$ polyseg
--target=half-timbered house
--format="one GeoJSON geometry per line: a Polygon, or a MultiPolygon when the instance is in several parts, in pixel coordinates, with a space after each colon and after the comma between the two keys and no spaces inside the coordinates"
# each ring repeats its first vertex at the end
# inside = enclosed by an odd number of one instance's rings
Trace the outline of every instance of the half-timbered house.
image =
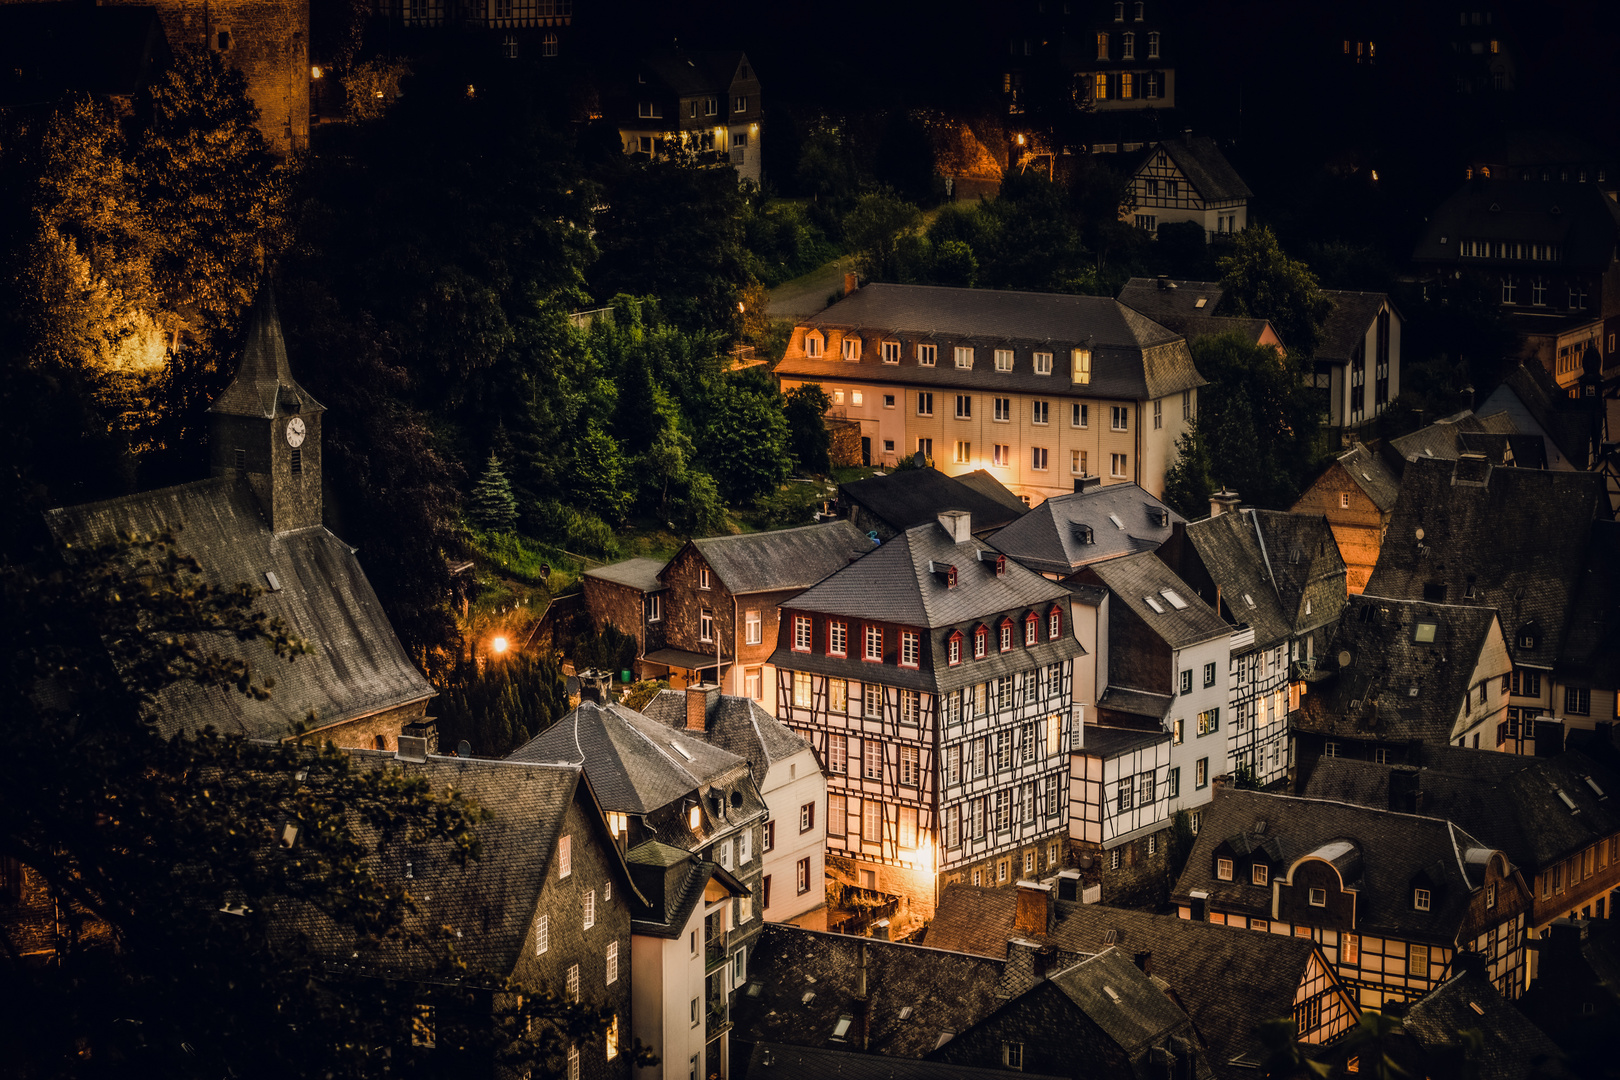
{"type": "Polygon", "coordinates": [[[1328,522],[1322,516],[1246,508],[1234,513],[1223,512],[1187,526],[1187,543],[1159,553],[1231,626],[1227,736],[1232,765],[1264,786],[1284,782],[1290,768],[1289,716],[1299,705],[1303,676],[1326,650],[1346,599],[1345,567],[1328,522]]]}
{"type": "Polygon", "coordinates": [[[1400,479],[1377,453],[1358,443],[1337,456],[1296,502],[1290,510],[1295,513],[1321,514],[1327,518],[1346,568],[1347,588],[1350,593],[1361,593],[1372,575],[1400,490],[1400,479]]]}
{"type": "Polygon", "coordinates": [[[1166,223],[1197,222],[1209,237],[1240,232],[1247,228],[1247,199],[1253,194],[1211,137],[1193,137],[1189,131],[1181,136],[1152,144],[1143,150],[1131,173],[1131,188],[1134,198],[1122,212],[1121,218],[1153,234],[1166,223]]]}
{"type": "Polygon", "coordinates": [[[1374,1008],[1422,996],[1454,974],[1459,951],[1483,956],[1492,983],[1506,997],[1518,996],[1522,983],[1527,919],[1531,905],[1529,889],[1505,853],[1482,842],[1447,820],[1317,800],[1244,791],[1225,791],[1204,812],[1202,827],[1171,898],[1181,917],[1266,933],[1310,938],[1319,944],[1341,982],[1355,990],[1361,1008],[1374,1008]]]}
{"type": "Polygon", "coordinates": [[[1059,865],[1064,831],[1073,662],[1081,650],[1068,625],[1067,592],[973,538],[969,513],[947,512],[936,523],[915,527],[785,604],[779,645],[771,660],[778,672],[778,717],[810,738],[828,775],[828,872],[844,884],[897,899],[900,925],[929,917],[945,880],[1000,884],[1059,865]]]}

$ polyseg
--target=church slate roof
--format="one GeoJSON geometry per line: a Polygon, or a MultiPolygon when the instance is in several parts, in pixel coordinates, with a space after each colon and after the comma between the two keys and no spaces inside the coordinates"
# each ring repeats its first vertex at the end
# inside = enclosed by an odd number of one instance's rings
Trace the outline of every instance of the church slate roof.
{"type": "Polygon", "coordinates": [[[946,352],[933,367],[920,367],[910,349],[904,350],[899,365],[882,364],[878,348],[865,349],[858,364],[830,358],[783,358],[775,374],[833,380],[864,380],[968,389],[1072,394],[1139,401],[1166,396],[1204,385],[1182,337],[1108,297],[873,283],[859,289],[803,324],[812,329],[833,329],[880,337],[935,340],[944,347],[957,342],[986,349],[1016,347],[1013,371],[999,373],[985,355],[970,369],[957,369],[946,352]],[[1068,350],[1089,344],[1093,352],[1091,383],[1073,387],[1067,377],[1068,350]],[[1056,373],[1036,375],[1027,348],[1053,352],[1056,373]]]}
{"type": "Polygon", "coordinates": [[[46,512],[46,524],[69,561],[75,550],[111,543],[121,534],[150,535],[173,529],[177,548],[198,560],[204,581],[226,589],[242,583],[267,590],[255,601],[259,610],[281,620],[313,646],[314,653],[282,662],[262,643],[217,642],[222,653],[242,655],[259,675],[276,679],[270,699],[254,702],[235,690],[178,684],[161,693],[153,714],[161,735],[199,731],[205,726],[258,739],[279,739],[313,713],[317,728],[427,699],[436,692],[405,654],[352,549],[321,526],[276,536],[245,481],[223,477],[46,512]]]}
{"type": "Polygon", "coordinates": [[[1499,609],[1514,664],[1550,669],[1562,652],[1564,632],[1582,575],[1593,522],[1611,517],[1603,479],[1599,474],[1489,467],[1469,470],[1468,463],[1423,459],[1408,463],[1397,502],[1366,591],[1367,595],[1409,599],[1423,598],[1426,586],[1444,586],[1446,603],[1499,609]],[[1533,648],[1524,645],[1522,629],[1534,623],[1540,630],[1533,648]]]}
{"type": "Polygon", "coordinates": [[[1124,555],[1154,551],[1170,537],[1176,525],[1186,523],[1180,515],[1135,483],[1123,483],[1052,497],[994,535],[993,545],[1013,559],[1038,572],[1066,574],[1087,564],[1124,555]],[[1079,526],[1090,528],[1090,542],[1082,541],[1079,526]]]}
{"type": "Polygon", "coordinates": [[[1391,600],[1368,593],[1349,597],[1331,644],[1319,659],[1317,669],[1324,677],[1304,698],[1294,721],[1298,729],[1326,735],[1447,744],[1467,703],[1474,667],[1498,621],[1492,608],[1391,600]],[[1417,622],[1435,623],[1434,642],[1415,642],[1417,622]],[[1348,654],[1349,665],[1340,665],[1340,657],[1348,654]]]}
{"type": "Polygon", "coordinates": [[[1467,861],[1469,849],[1489,850],[1489,846],[1452,823],[1436,817],[1405,814],[1307,798],[1228,789],[1207,806],[1189,861],[1172,891],[1172,902],[1191,905],[1194,891],[1205,891],[1212,909],[1246,913],[1255,918],[1272,919],[1272,891],[1253,888],[1244,873],[1241,880],[1221,881],[1215,874],[1215,848],[1230,840],[1265,835],[1267,845],[1275,844],[1271,871],[1279,877],[1297,860],[1335,841],[1350,841],[1360,858],[1352,860],[1345,886],[1357,890],[1355,914],[1358,932],[1453,945],[1469,915],[1472,892],[1482,884],[1483,863],[1467,861]],[[1431,883],[1432,909],[1420,912],[1412,906],[1412,881],[1425,872],[1431,883]]]}
{"type": "Polygon", "coordinates": [[[324,411],[324,407],[296,382],[291,373],[273,289],[267,278],[260,286],[248,322],[248,331],[238,372],[233,380],[210,405],[208,412],[268,418],[276,417],[281,409],[310,413],[324,411]]]}
{"type": "Polygon", "coordinates": [[[841,484],[839,488],[840,501],[854,502],[898,533],[935,520],[940,513],[950,510],[962,510],[971,513],[975,531],[982,532],[1003,527],[1028,512],[1028,508],[992,477],[984,476],[971,485],[966,477],[952,477],[930,467],[873,476],[841,484]],[[1000,488],[1004,498],[985,492],[983,479],[1000,488]]]}
{"type": "Polygon", "coordinates": [[[768,712],[752,698],[718,694],[708,710],[707,729],[703,732],[692,731],[686,727],[687,694],[683,691],[666,690],[656,694],[641,711],[655,722],[705,740],[747,761],[754,774],[762,782],[771,765],[802,752],[810,747],[809,742],[768,712]]]}
{"type": "Polygon", "coordinates": [[[848,564],[851,558],[871,551],[875,545],[847,521],[835,521],[802,527],[748,534],[697,539],[690,541],[733,595],[807,588],[848,564]]]}

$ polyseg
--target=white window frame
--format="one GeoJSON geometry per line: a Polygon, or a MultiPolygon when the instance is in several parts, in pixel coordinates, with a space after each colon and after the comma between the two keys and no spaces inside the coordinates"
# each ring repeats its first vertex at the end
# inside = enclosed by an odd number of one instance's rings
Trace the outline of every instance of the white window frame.
{"type": "Polygon", "coordinates": [[[975,349],[971,346],[955,346],[954,351],[954,364],[957,369],[970,370],[974,367],[975,349]]]}

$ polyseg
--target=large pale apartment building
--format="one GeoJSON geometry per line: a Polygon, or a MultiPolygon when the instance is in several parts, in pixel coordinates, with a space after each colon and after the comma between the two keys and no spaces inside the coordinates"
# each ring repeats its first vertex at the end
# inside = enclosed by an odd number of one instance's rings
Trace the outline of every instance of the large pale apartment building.
{"type": "Polygon", "coordinates": [[[1198,388],[1204,384],[1182,337],[1108,297],[870,283],[795,328],[776,374],[784,392],[805,383],[819,383],[831,398],[833,416],[860,423],[863,461],[883,467],[920,452],[950,476],[985,469],[1031,505],[1072,490],[1082,477],[1100,477],[1104,484],[1135,482],[1157,497],[1176,455],[1176,443],[1196,416],[1198,388]]]}

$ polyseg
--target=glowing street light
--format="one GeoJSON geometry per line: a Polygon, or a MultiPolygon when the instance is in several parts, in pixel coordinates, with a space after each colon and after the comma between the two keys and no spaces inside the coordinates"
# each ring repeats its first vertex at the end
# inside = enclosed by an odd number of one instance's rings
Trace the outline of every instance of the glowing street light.
{"type": "Polygon", "coordinates": [[[503,636],[497,636],[492,639],[491,645],[492,651],[498,655],[507,651],[509,643],[507,639],[503,636]]]}

